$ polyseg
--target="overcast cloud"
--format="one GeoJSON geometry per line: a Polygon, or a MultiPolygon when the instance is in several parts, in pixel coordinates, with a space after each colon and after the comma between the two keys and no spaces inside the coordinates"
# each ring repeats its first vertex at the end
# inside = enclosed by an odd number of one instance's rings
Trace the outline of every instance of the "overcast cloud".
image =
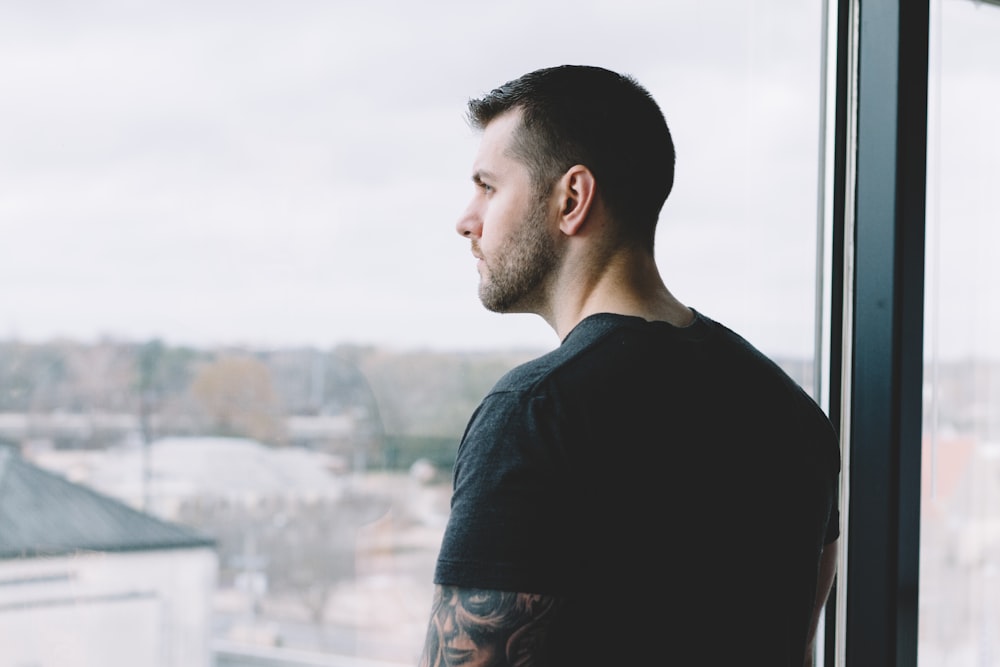
{"type": "MultiPolygon", "coordinates": [[[[0,8],[0,231],[0,337],[160,338],[176,343],[328,346],[348,342],[432,348],[552,347],[556,337],[540,318],[486,314],[477,301],[475,264],[453,224],[471,192],[468,172],[477,141],[463,120],[465,100],[532,69],[569,62],[601,65],[634,74],[657,97],[674,132],[679,154],[677,184],[661,219],[658,252],[668,284],[683,301],[735,327],[770,353],[810,354],[812,343],[820,82],[820,2],[727,0],[707,6],[695,0],[652,3],[598,1],[566,3],[182,1],[178,2],[41,2],[0,8]]],[[[985,93],[984,110],[998,108],[996,90],[985,93]]]]}

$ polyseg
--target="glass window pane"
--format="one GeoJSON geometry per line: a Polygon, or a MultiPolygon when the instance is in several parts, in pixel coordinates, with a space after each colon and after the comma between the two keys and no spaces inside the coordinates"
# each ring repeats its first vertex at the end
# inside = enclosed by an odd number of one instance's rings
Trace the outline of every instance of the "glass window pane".
{"type": "Polygon", "coordinates": [[[540,318],[488,314],[477,301],[475,265],[453,226],[470,193],[469,170],[477,138],[463,122],[465,100],[530,70],[567,62],[597,64],[633,74],[662,105],[678,148],[677,181],[661,218],[657,254],[667,283],[679,299],[745,335],[813,393],[822,8],[821,0],[725,0],[721,3],[584,1],[573,13],[550,3],[275,2],[184,2],[150,8],[110,2],[58,8],[32,2],[0,8],[0,279],[0,440],[12,446],[0,458],[0,500],[24,502],[19,528],[53,525],[0,553],[0,637],[17,664],[236,666],[257,658],[329,653],[411,665],[422,643],[431,602],[431,574],[448,507],[450,466],[466,420],[492,383],[507,369],[559,342],[540,318]],[[92,512],[74,524],[66,507],[92,512]],[[115,501],[148,514],[127,515],[115,501]],[[101,528],[106,542],[84,539],[101,528]]]}
{"type": "Polygon", "coordinates": [[[925,383],[921,544],[919,664],[923,667],[994,665],[1000,656],[1000,467],[1000,272],[995,253],[1000,241],[997,223],[1000,140],[995,111],[1000,103],[1000,6],[966,0],[940,0],[933,3],[930,71],[925,383]]]}

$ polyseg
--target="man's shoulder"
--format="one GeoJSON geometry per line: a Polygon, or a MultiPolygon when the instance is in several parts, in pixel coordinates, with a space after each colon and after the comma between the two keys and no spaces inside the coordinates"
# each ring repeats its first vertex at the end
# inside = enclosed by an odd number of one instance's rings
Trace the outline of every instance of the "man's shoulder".
{"type": "Polygon", "coordinates": [[[578,323],[556,348],[547,353],[513,368],[496,383],[490,394],[532,392],[562,377],[573,377],[575,381],[599,372],[600,367],[616,367],[622,359],[629,356],[644,358],[657,351],[677,351],[702,346],[719,331],[732,332],[697,312],[694,322],[689,327],[675,327],[663,322],[649,322],[638,317],[611,313],[599,313],[590,316],[578,323]]]}
{"type": "Polygon", "coordinates": [[[616,332],[628,327],[631,321],[638,318],[601,313],[584,319],[564,339],[558,347],[540,356],[516,366],[501,377],[490,393],[523,393],[537,390],[549,381],[559,377],[565,370],[593,362],[601,357],[602,342],[609,340],[616,332]]]}
{"type": "Polygon", "coordinates": [[[825,418],[818,406],[798,382],[771,358],[729,327],[695,310],[695,320],[687,327],[675,327],[665,322],[647,321],[638,317],[608,313],[592,315],[579,323],[556,349],[512,369],[496,383],[487,398],[520,401],[556,392],[563,398],[581,397],[591,404],[595,392],[615,403],[639,393],[644,401],[680,399],[684,403],[699,396],[719,410],[728,403],[759,407],[765,413],[785,410],[825,418]]]}

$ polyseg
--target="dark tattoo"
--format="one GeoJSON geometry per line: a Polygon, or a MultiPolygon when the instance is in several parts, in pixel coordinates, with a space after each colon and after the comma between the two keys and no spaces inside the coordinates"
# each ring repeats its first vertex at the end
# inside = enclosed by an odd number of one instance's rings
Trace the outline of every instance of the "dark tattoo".
{"type": "Polygon", "coordinates": [[[543,667],[544,663],[541,654],[556,602],[554,597],[543,595],[437,586],[428,632],[420,667],[543,667]]]}

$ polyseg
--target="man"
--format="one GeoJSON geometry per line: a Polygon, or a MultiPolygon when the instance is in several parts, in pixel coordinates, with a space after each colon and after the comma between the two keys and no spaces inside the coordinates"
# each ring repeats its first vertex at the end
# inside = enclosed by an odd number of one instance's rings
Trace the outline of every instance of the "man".
{"type": "Polygon", "coordinates": [[[469,103],[470,119],[483,135],[473,167],[474,197],[456,226],[478,260],[480,299],[492,311],[537,313],[549,322],[562,342],[556,350],[513,370],[498,382],[473,415],[457,453],[451,514],[435,572],[435,599],[421,666],[529,665],[810,665],[813,633],[833,578],[839,525],[835,499],[839,463],[838,441],[830,422],[791,379],[735,333],[679,302],[661,281],[653,251],[655,225],[673,181],[675,149],[660,108],[635,80],[598,67],[564,66],[531,72],[469,103]]]}

